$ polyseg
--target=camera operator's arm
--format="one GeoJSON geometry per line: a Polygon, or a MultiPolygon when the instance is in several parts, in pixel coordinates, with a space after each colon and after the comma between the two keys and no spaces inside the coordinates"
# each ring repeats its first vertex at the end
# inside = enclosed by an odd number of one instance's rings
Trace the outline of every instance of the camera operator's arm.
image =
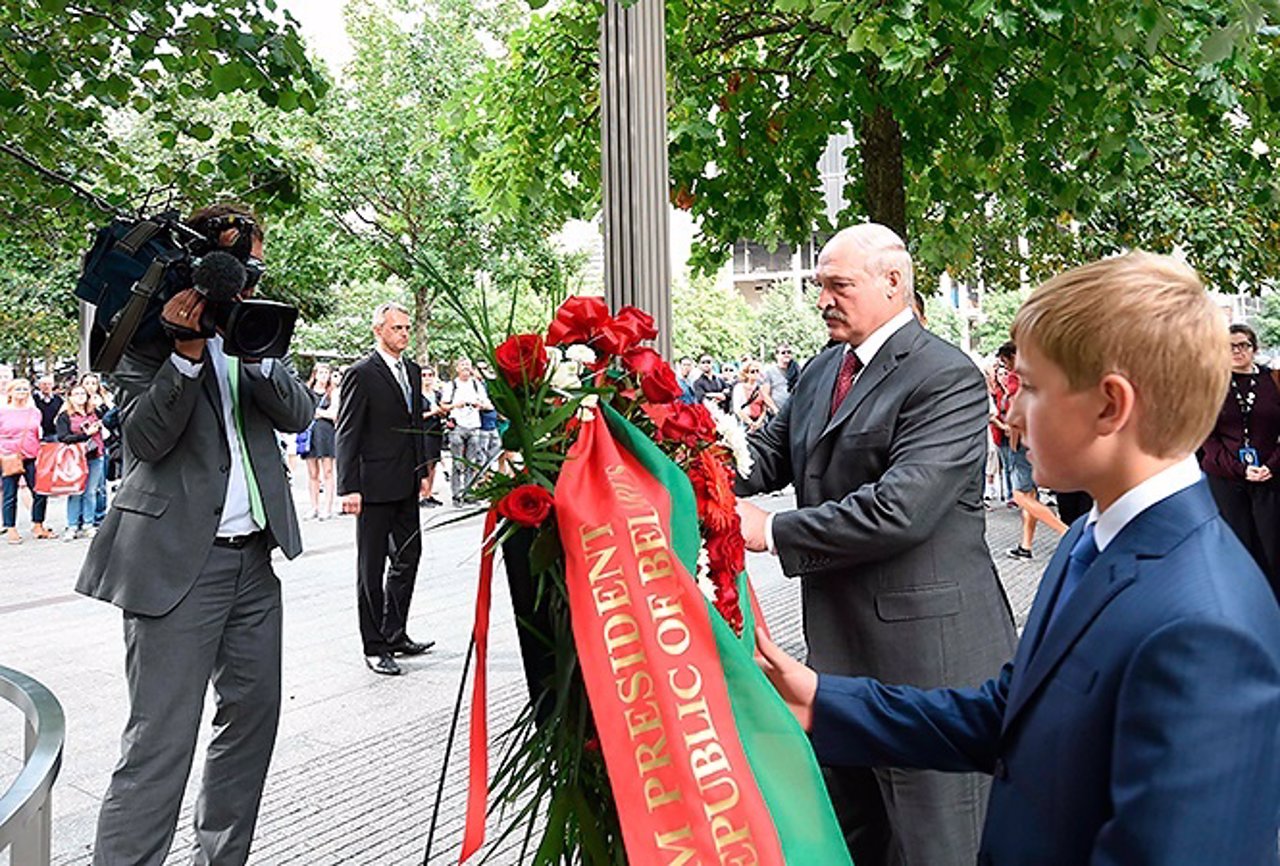
{"type": "Polygon", "coordinates": [[[125,352],[111,378],[120,390],[121,414],[121,429],[130,450],[138,459],[151,462],[163,459],[175,446],[184,434],[192,412],[200,395],[199,375],[203,365],[178,359],[165,341],[160,341],[144,347],[133,347],[125,352]],[[179,371],[178,363],[184,364],[185,370],[179,371]]]}
{"type": "Polygon", "coordinates": [[[261,362],[244,362],[242,368],[247,379],[252,383],[249,392],[254,403],[269,418],[276,429],[288,433],[296,433],[306,429],[313,419],[315,411],[315,396],[298,378],[291,362],[287,358],[265,359],[261,362]]]}
{"type": "MultiPolygon", "coordinates": [[[[203,367],[205,351],[205,339],[175,340],[171,349],[166,340],[131,348],[125,352],[112,377],[120,393],[121,430],[127,438],[129,449],[138,459],[151,462],[163,459],[175,446],[184,433],[200,392],[199,378],[203,367]]],[[[161,313],[161,318],[178,327],[197,332],[204,307],[203,298],[191,288],[177,293],[167,301],[161,313]]]]}

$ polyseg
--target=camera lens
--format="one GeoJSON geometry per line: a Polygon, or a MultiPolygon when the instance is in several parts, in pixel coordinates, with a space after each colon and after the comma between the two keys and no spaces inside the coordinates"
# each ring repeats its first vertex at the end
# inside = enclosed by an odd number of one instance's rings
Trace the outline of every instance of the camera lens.
{"type": "Polygon", "coordinates": [[[278,311],[270,307],[262,307],[251,305],[242,305],[235,324],[236,342],[252,357],[261,357],[274,345],[281,335],[282,322],[278,311]]]}

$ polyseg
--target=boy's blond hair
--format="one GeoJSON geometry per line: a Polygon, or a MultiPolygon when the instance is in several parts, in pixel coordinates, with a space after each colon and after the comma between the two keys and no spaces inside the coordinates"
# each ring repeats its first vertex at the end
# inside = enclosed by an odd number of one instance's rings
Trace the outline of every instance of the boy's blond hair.
{"type": "Polygon", "coordinates": [[[1131,382],[1136,392],[1138,443],[1145,453],[1164,458],[1190,453],[1200,446],[1214,425],[1226,395],[1230,372],[1229,344],[1226,324],[1192,268],[1168,256],[1134,252],[1082,266],[1050,278],[1032,294],[1017,313],[1011,330],[1016,344],[1031,343],[1066,374],[1072,391],[1093,387],[1108,373],[1119,373],[1131,382]]]}

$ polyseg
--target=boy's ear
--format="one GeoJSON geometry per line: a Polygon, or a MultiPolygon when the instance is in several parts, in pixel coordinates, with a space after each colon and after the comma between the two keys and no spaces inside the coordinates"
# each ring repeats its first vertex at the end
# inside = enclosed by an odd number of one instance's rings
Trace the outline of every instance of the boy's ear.
{"type": "Polygon", "coordinates": [[[1097,431],[1100,436],[1114,435],[1135,423],[1136,399],[1136,392],[1132,383],[1121,373],[1107,373],[1100,381],[1097,387],[1101,400],[1101,404],[1097,418],[1097,431]]]}

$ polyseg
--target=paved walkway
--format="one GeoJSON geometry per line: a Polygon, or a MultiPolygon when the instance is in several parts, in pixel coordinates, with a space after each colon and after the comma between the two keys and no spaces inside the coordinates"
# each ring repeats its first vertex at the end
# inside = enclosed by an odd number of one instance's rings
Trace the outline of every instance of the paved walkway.
{"type": "MultiPolygon", "coordinates": [[[[405,677],[375,677],[364,668],[356,630],[354,524],[350,517],[302,524],[306,552],[293,562],[276,562],[285,595],[284,704],[280,730],[254,847],[253,863],[317,866],[393,866],[422,863],[427,827],[472,621],[480,520],[440,525],[453,511],[423,511],[427,531],[410,632],[413,637],[438,641],[431,654],[404,661],[405,677]]],[[[17,547],[0,546],[0,663],[29,673],[54,691],[67,711],[68,728],[64,762],[55,791],[54,864],[89,864],[96,811],[116,758],[126,710],[120,614],[111,606],[77,596],[71,587],[88,542],[28,541],[17,547]]],[[[491,732],[501,732],[523,703],[523,680],[504,580],[496,579],[490,667],[491,732]]],[[[1000,507],[988,513],[988,539],[1021,626],[1055,538],[1042,530],[1031,563],[1005,557],[1017,533],[1017,513],[1000,507]]],[[[798,584],[782,577],[772,557],[751,555],[748,563],[769,623],[784,646],[800,653],[798,584]]],[[[465,754],[454,750],[432,864],[456,862],[465,798],[465,754]]],[[[0,701],[0,790],[10,782],[19,767],[21,715],[0,701]]],[[[169,864],[189,863],[191,803],[201,759],[197,758],[169,864]]],[[[519,863],[518,842],[490,852],[489,864],[519,863]]],[[[789,508],[789,496],[760,497],[765,508],[789,508]]],[[[50,526],[61,529],[63,504],[55,501],[50,507],[50,526]]],[[[457,743],[467,743],[464,712],[457,743]]],[[[294,488],[299,503],[306,500],[302,484],[294,488]]]]}

